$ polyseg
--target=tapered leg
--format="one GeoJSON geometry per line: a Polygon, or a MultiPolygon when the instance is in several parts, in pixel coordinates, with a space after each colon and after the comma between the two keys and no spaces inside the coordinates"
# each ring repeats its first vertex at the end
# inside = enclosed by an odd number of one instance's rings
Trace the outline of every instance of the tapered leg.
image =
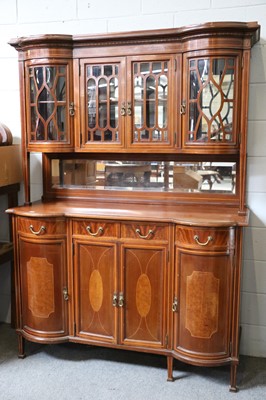
{"type": "Polygon", "coordinates": [[[237,369],[237,365],[235,364],[231,364],[230,379],[230,386],[229,390],[232,392],[237,392],[238,390],[237,386],[236,385],[236,379],[237,369]]]}
{"type": "Polygon", "coordinates": [[[22,359],[26,357],[25,350],[25,340],[19,333],[18,338],[18,358],[21,358],[22,359]]]}
{"type": "Polygon", "coordinates": [[[167,359],[167,364],[168,376],[167,381],[174,381],[173,376],[173,358],[172,356],[168,356],[167,359]]]}

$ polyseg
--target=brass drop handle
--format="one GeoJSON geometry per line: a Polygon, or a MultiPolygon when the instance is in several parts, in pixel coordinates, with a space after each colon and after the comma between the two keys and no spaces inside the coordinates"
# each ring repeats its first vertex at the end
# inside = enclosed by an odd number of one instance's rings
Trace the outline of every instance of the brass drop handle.
{"type": "Polygon", "coordinates": [[[123,292],[120,292],[119,294],[118,301],[118,305],[119,307],[123,307],[124,305],[124,296],[123,292]]]}
{"type": "Polygon", "coordinates": [[[69,299],[68,291],[66,287],[64,287],[63,290],[63,297],[65,301],[68,301],[69,299]]]}
{"type": "Polygon", "coordinates": [[[202,246],[206,246],[213,240],[212,236],[208,236],[207,241],[205,242],[200,242],[199,239],[198,235],[196,235],[195,234],[194,239],[198,245],[202,246]]]}
{"type": "Polygon", "coordinates": [[[46,227],[45,226],[41,226],[39,230],[37,231],[35,231],[33,225],[30,225],[29,228],[30,232],[35,235],[37,235],[41,234],[41,233],[46,231],[46,227]]]}
{"type": "Polygon", "coordinates": [[[74,116],[75,114],[74,102],[70,102],[69,107],[69,114],[70,116],[74,116]]]}
{"type": "Polygon", "coordinates": [[[86,227],[87,233],[88,231],[89,235],[93,236],[97,236],[103,233],[104,231],[103,227],[100,226],[97,231],[98,232],[93,232],[92,233],[91,228],[89,225],[86,227]]]}
{"type": "Polygon", "coordinates": [[[126,116],[126,106],[125,102],[122,102],[122,104],[120,112],[121,116],[126,116]]]}
{"type": "Polygon", "coordinates": [[[118,297],[117,293],[114,293],[112,299],[112,303],[113,307],[117,307],[118,305],[118,297]]]}
{"type": "Polygon", "coordinates": [[[172,310],[173,312],[177,312],[178,308],[178,301],[177,297],[175,297],[172,305],[172,310]]]}
{"type": "Polygon", "coordinates": [[[147,234],[148,235],[142,235],[140,229],[136,229],[135,231],[138,236],[143,239],[146,239],[150,236],[154,234],[154,231],[150,229],[147,234]]]}
{"type": "Polygon", "coordinates": [[[130,116],[132,115],[132,107],[131,102],[128,102],[127,105],[127,115],[130,116]]]}

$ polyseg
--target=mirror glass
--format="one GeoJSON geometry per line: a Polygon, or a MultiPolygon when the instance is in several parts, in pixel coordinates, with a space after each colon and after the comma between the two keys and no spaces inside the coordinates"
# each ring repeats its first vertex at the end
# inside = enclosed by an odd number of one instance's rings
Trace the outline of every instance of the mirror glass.
{"type": "Polygon", "coordinates": [[[52,159],[51,178],[53,188],[58,188],[100,190],[98,189],[138,191],[142,190],[158,192],[212,192],[234,194],[236,186],[236,162],[186,162],[164,161],[126,161],[75,159],[52,159]]]}

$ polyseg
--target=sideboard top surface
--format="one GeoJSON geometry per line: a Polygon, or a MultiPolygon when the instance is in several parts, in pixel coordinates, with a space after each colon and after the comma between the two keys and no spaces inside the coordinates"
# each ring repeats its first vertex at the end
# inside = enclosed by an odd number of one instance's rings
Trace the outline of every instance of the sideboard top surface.
{"type": "Polygon", "coordinates": [[[131,221],[135,220],[174,223],[197,226],[247,226],[249,217],[249,210],[247,209],[240,215],[237,208],[196,205],[179,205],[165,206],[149,204],[119,204],[104,202],[92,202],[64,200],[65,201],[54,201],[45,203],[39,202],[28,205],[10,209],[7,212],[15,215],[35,218],[46,217],[68,217],[121,220],[127,220],[131,221]]]}

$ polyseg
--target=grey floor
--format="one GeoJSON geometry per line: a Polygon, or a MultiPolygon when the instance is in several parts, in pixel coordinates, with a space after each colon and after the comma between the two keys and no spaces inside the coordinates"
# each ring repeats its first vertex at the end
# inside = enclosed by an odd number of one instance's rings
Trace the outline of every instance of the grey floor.
{"type": "Polygon", "coordinates": [[[27,342],[26,347],[27,357],[22,360],[17,358],[17,339],[14,330],[7,324],[0,324],[0,400],[7,400],[97,400],[144,400],[148,399],[157,400],[167,399],[184,400],[222,400],[231,399],[240,400],[247,399],[262,400],[266,399],[266,359],[242,356],[238,372],[238,379],[239,393],[232,393],[228,392],[229,382],[229,367],[211,368],[194,367],[175,361],[174,366],[175,382],[167,382],[166,359],[161,356],[79,345],[69,343],[58,345],[43,345],[27,342]]]}

